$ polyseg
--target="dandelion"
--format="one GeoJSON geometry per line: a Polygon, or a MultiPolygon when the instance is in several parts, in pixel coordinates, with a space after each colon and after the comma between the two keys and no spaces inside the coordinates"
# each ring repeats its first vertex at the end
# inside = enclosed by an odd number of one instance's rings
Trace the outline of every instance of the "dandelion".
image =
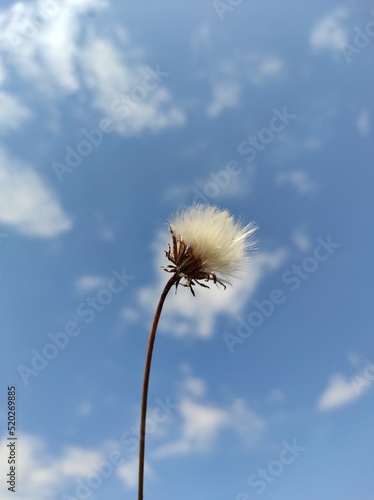
{"type": "Polygon", "coordinates": [[[205,288],[209,288],[208,282],[212,281],[215,285],[220,285],[225,289],[227,284],[231,283],[232,278],[239,277],[245,266],[249,250],[254,246],[253,234],[257,228],[254,222],[244,226],[241,220],[237,220],[227,211],[211,205],[195,204],[172,217],[169,222],[169,228],[172,240],[165,252],[167,258],[173,264],[162,266],[164,270],[172,274],[161,295],[152,324],[146,357],[143,386],[140,427],[139,471],[138,484],[138,500],[143,500],[144,466],[146,418],[149,380],[153,348],[159,319],[166,296],[175,284],[176,290],[179,285],[190,288],[191,293],[195,296],[193,287],[197,284],[205,288]]]}

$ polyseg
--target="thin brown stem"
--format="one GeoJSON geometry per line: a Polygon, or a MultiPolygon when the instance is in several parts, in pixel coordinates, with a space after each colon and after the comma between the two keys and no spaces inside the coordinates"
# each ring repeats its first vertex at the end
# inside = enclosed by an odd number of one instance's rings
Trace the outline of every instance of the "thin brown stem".
{"type": "Polygon", "coordinates": [[[148,391],[151,365],[153,349],[158,323],[166,296],[172,287],[178,280],[177,276],[174,274],[167,283],[161,295],[155,314],[150,332],[145,364],[143,386],[141,407],[140,430],[139,466],[138,481],[138,500],[143,500],[144,474],[145,437],[146,429],[146,419],[147,409],[148,391]]]}

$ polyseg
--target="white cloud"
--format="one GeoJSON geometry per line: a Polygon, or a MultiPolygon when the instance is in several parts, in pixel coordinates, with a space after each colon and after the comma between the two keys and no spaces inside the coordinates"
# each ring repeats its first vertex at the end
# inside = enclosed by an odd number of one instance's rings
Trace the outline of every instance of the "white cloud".
{"type": "Polygon", "coordinates": [[[189,394],[197,398],[203,397],[205,394],[207,389],[206,384],[204,380],[198,377],[194,377],[190,376],[185,378],[183,385],[184,391],[189,394]]]}
{"type": "Polygon", "coordinates": [[[318,409],[323,411],[332,409],[346,404],[351,402],[359,397],[359,393],[355,389],[352,383],[348,380],[342,375],[336,374],[331,377],[327,387],[322,394],[319,399],[317,407],[318,409]]]}
{"type": "Polygon", "coordinates": [[[91,403],[86,401],[87,402],[83,402],[78,406],[76,411],[79,416],[84,417],[85,417],[89,416],[92,412],[92,405],[91,403]]]}
{"type": "Polygon", "coordinates": [[[77,293],[84,293],[92,291],[102,287],[106,286],[107,282],[106,278],[102,276],[92,275],[86,275],[79,277],[76,281],[75,286],[77,293]]]}
{"type": "Polygon", "coordinates": [[[240,88],[239,84],[233,81],[223,81],[214,83],[213,88],[213,93],[212,98],[210,103],[207,107],[207,115],[212,118],[218,116],[224,109],[229,108],[233,108],[238,106],[240,102],[240,88]]]}
{"type": "MultiPolygon", "coordinates": [[[[57,6],[57,10],[39,29],[33,28],[35,33],[15,51],[9,41],[12,34],[22,32],[32,21],[36,6],[25,2],[19,2],[1,13],[0,18],[0,46],[13,66],[13,70],[23,79],[32,83],[40,96],[58,104],[58,98],[65,94],[76,94],[83,90],[90,100],[92,108],[98,110],[105,118],[109,117],[116,121],[117,132],[126,136],[138,134],[146,129],[159,130],[184,123],[184,113],[174,104],[171,96],[164,83],[168,72],[162,68],[158,74],[157,66],[150,69],[146,64],[143,51],[131,44],[125,31],[114,26],[111,32],[111,38],[100,38],[93,26],[86,27],[87,9],[92,8],[102,8],[109,5],[107,1],[91,0],[67,1],[57,6]],[[153,70],[157,76],[152,79],[148,74],[153,70]]],[[[87,101],[81,107],[77,101],[74,118],[86,113],[87,101]]]]}
{"type": "Polygon", "coordinates": [[[319,398],[317,404],[317,409],[320,411],[328,411],[347,404],[351,403],[362,396],[372,385],[374,378],[374,365],[367,360],[364,360],[366,365],[364,369],[348,378],[341,374],[335,374],[331,376],[327,386],[319,398]]]}
{"type": "Polygon", "coordinates": [[[129,307],[124,307],[121,311],[121,316],[124,320],[129,321],[135,321],[139,319],[140,319],[140,313],[138,309],[129,307]]]}
{"type": "Polygon", "coordinates": [[[211,28],[209,24],[205,23],[200,25],[192,35],[191,40],[191,45],[196,54],[200,55],[201,51],[205,49],[209,49],[211,45],[211,28]]]}
{"type": "Polygon", "coordinates": [[[30,167],[7,155],[5,151],[0,149],[0,223],[8,225],[12,227],[22,234],[46,238],[51,238],[71,229],[73,222],[66,216],[52,192],[35,171],[30,167]]]}
{"type": "MultiPolygon", "coordinates": [[[[210,290],[196,286],[196,297],[193,297],[189,290],[179,286],[177,295],[172,290],[167,299],[159,326],[159,330],[164,330],[175,336],[194,336],[202,338],[207,338],[213,335],[219,315],[224,315],[235,318],[253,296],[258,285],[262,279],[268,272],[278,268],[284,261],[286,257],[286,250],[279,249],[272,252],[258,252],[253,254],[248,262],[246,270],[241,280],[236,280],[232,287],[228,286],[225,291],[213,284],[210,285],[210,290]]],[[[157,274],[156,282],[152,285],[140,288],[136,295],[138,306],[142,312],[140,316],[148,322],[154,313],[157,298],[169,277],[160,267],[167,264],[164,252],[169,241],[169,234],[163,232],[158,234],[154,247],[156,253],[155,266],[157,274]]]]}
{"type": "Polygon", "coordinates": [[[97,211],[94,215],[97,235],[101,239],[108,242],[114,241],[116,237],[114,228],[112,228],[102,213],[98,212],[97,211]]]}
{"type": "Polygon", "coordinates": [[[283,391],[277,388],[275,388],[267,395],[266,400],[269,404],[275,404],[284,401],[285,397],[285,395],[283,391]]]}
{"type": "Polygon", "coordinates": [[[292,234],[292,238],[296,246],[299,250],[304,251],[309,250],[311,246],[311,243],[309,235],[301,228],[296,228],[292,234]]]}
{"type": "Polygon", "coordinates": [[[31,117],[32,115],[31,111],[18,100],[17,98],[6,92],[0,91],[0,132],[5,132],[9,129],[13,130],[19,128],[21,124],[31,117]]]}
{"type": "Polygon", "coordinates": [[[252,447],[260,438],[266,429],[267,425],[264,419],[254,411],[248,407],[247,403],[241,398],[236,398],[231,407],[227,410],[230,422],[227,426],[238,435],[241,441],[247,446],[252,447]]]}
{"type": "Polygon", "coordinates": [[[163,84],[169,73],[159,66],[151,68],[139,61],[134,63],[124,62],[122,54],[112,42],[97,37],[93,37],[82,51],[81,57],[82,65],[87,86],[94,92],[93,105],[116,122],[118,132],[126,136],[137,134],[147,128],[157,130],[174,125],[180,125],[184,123],[184,115],[178,108],[173,105],[171,96],[163,84]]]}
{"type": "Polygon", "coordinates": [[[245,54],[238,54],[233,59],[227,60],[222,60],[216,72],[220,75],[215,80],[217,83],[225,78],[229,81],[242,81],[243,77],[248,80],[254,85],[259,85],[270,82],[278,81],[284,77],[284,61],[276,55],[253,51],[245,54]]]}
{"type": "Polygon", "coordinates": [[[310,149],[308,150],[316,151],[320,150],[324,147],[324,143],[322,139],[314,136],[311,136],[307,138],[304,143],[305,148],[310,149]]]}
{"type": "Polygon", "coordinates": [[[108,227],[104,227],[100,229],[98,233],[99,238],[103,240],[104,241],[110,242],[115,240],[115,234],[113,229],[108,227]]]}
{"type": "Polygon", "coordinates": [[[266,427],[264,420],[252,411],[247,405],[244,400],[237,398],[230,407],[222,407],[202,402],[197,402],[191,398],[186,396],[181,399],[180,406],[180,414],[182,421],[179,433],[180,437],[177,439],[159,447],[152,452],[152,458],[162,458],[185,454],[196,453],[207,453],[213,451],[220,433],[225,430],[228,430],[237,434],[241,441],[248,446],[252,446],[259,438],[266,427]]]}
{"type": "Polygon", "coordinates": [[[265,82],[270,80],[279,79],[283,74],[284,68],[284,64],[282,60],[278,57],[254,53],[249,55],[245,59],[246,66],[249,79],[252,84],[259,85],[265,82]]]}
{"type": "Polygon", "coordinates": [[[292,186],[297,192],[301,194],[305,194],[315,192],[317,188],[317,184],[309,179],[307,173],[300,170],[296,170],[291,172],[283,172],[278,175],[275,180],[278,185],[282,185],[287,184],[292,186]]]}
{"type": "Polygon", "coordinates": [[[362,137],[367,137],[370,133],[370,128],[371,130],[370,123],[370,117],[369,112],[367,109],[363,109],[357,118],[356,125],[359,132],[362,137]]]}
{"type": "Polygon", "coordinates": [[[77,52],[76,40],[80,31],[80,25],[79,16],[86,13],[88,7],[104,5],[104,3],[94,0],[86,0],[77,2],[68,1],[61,3],[55,1],[56,9],[45,17],[45,23],[38,27],[34,17],[37,12],[36,5],[28,2],[19,2],[3,11],[0,17],[0,37],[4,51],[9,56],[8,60],[13,66],[15,71],[28,81],[34,81],[40,90],[51,92],[53,88],[66,92],[71,92],[79,89],[79,80],[77,76],[75,65],[75,59],[77,52]]]}
{"type": "Polygon", "coordinates": [[[340,51],[341,49],[347,41],[347,33],[345,28],[343,27],[342,22],[348,15],[347,9],[339,8],[330,12],[317,22],[312,31],[310,38],[310,43],[312,48],[318,50],[340,51]]]}
{"type": "Polygon", "coordinates": [[[228,417],[227,412],[219,408],[205,404],[197,403],[187,398],[181,401],[180,410],[183,421],[183,436],[188,447],[199,451],[208,449],[220,428],[228,422],[228,417]]]}
{"type": "MultiPolygon", "coordinates": [[[[250,449],[262,436],[267,427],[265,420],[250,408],[242,398],[233,398],[231,404],[221,404],[213,403],[207,400],[208,387],[204,379],[191,374],[191,365],[182,363],[181,370],[183,377],[178,389],[179,396],[172,399],[175,409],[175,413],[163,422],[160,429],[160,422],[155,430],[149,431],[153,439],[162,436],[163,444],[152,441],[148,444],[147,458],[153,463],[145,463],[146,473],[151,476],[155,474],[152,466],[159,460],[178,456],[205,453],[211,453],[219,444],[219,440],[223,434],[229,433],[237,438],[241,445],[250,449]]],[[[119,467],[117,472],[127,488],[135,488],[137,484],[138,461],[135,456],[119,467]]],[[[152,419],[153,410],[148,408],[148,418],[152,419]]]]}
{"type": "MultiPolygon", "coordinates": [[[[208,80],[212,90],[212,95],[206,107],[206,112],[209,117],[214,118],[226,109],[238,107],[241,103],[242,81],[248,81],[254,85],[259,85],[269,82],[277,81],[284,77],[284,62],[279,57],[258,52],[243,53],[235,54],[231,59],[222,59],[215,63],[211,64],[204,62],[204,67],[198,72],[198,78],[204,79],[208,80]]],[[[208,39],[209,30],[206,28],[200,32],[208,39]]],[[[208,48],[208,42],[204,45],[208,48]]]]}
{"type": "Polygon", "coordinates": [[[99,464],[103,454],[95,450],[76,447],[69,447],[65,449],[63,456],[57,461],[59,471],[65,476],[70,476],[74,477],[79,476],[87,476],[95,470],[97,464],[99,464]]]}
{"type": "Polygon", "coordinates": [[[2,61],[0,58],[0,86],[4,82],[6,78],[6,74],[4,66],[2,61]]]}
{"type": "MultiPolygon", "coordinates": [[[[49,500],[56,497],[65,489],[72,488],[74,480],[79,477],[84,478],[91,473],[94,472],[105,456],[101,451],[73,446],[67,447],[57,456],[50,453],[44,440],[37,436],[28,434],[19,434],[17,444],[17,469],[18,473],[17,494],[17,500],[49,500]]],[[[4,465],[7,457],[7,443],[4,438],[0,443],[0,462],[4,465]]],[[[9,498],[6,481],[2,481],[0,485],[0,500],[4,500],[9,498]]]]}
{"type": "Polygon", "coordinates": [[[347,358],[349,365],[356,368],[360,365],[361,359],[359,355],[355,352],[352,351],[348,353],[347,358]]]}

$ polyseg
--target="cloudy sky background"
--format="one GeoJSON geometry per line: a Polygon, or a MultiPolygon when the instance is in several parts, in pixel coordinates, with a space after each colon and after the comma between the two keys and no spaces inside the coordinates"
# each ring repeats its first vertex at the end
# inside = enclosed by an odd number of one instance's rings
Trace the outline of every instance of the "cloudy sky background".
{"type": "Polygon", "coordinates": [[[374,13],[371,1],[262,1],[128,2],[98,0],[22,2],[2,1],[0,9],[0,288],[2,347],[0,353],[0,457],[1,461],[0,500],[11,498],[6,485],[7,386],[17,386],[18,483],[16,497],[23,500],[136,498],[139,405],[145,353],[150,322],[167,274],[162,270],[168,241],[167,219],[173,212],[195,201],[213,203],[258,224],[258,247],[242,280],[226,290],[198,288],[194,299],[185,288],[169,295],[160,324],[150,385],[145,493],[147,498],[247,500],[258,498],[369,500],[373,499],[373,410],[374,362],[372,306],[373,240],[373,96],[374,13]]]}

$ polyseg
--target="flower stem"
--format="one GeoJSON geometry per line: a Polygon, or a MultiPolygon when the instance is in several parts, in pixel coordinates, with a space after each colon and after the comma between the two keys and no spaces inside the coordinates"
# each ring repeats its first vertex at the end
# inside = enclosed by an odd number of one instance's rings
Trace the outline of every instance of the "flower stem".
{"type": "Polygon", "coordinates": [[[146,421],[147,407],[148,391],[153,348],[158,324],[165,299],[172,286],[176,283],[178,279],[175,274],[169,279],[161,295],[155,314],[150,332],[145,364],[141,407],[140,430],[139,466],[138,481],[138,500],[143,500],[144,474],[145,437],[146,429],[146,421]]]}

